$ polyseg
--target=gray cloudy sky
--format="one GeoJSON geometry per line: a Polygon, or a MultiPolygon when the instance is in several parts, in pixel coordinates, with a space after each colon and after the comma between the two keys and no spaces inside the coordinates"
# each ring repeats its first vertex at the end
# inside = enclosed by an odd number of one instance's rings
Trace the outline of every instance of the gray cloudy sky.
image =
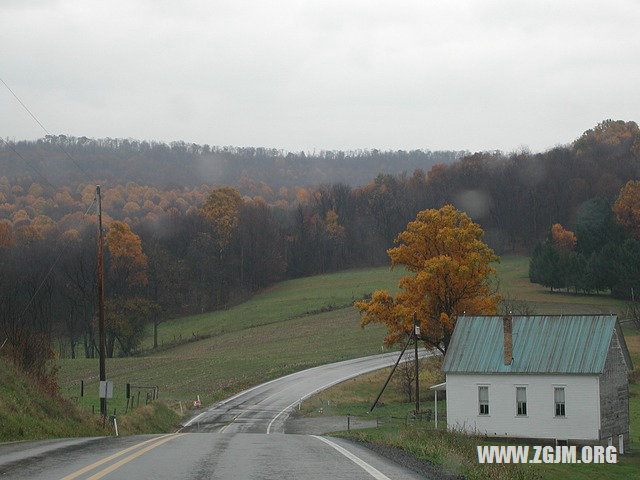
{"type": "MultiPolygon", "coordinates": [[[[513,150],[525,145],[536,151],[569,142],[604,118],[640,120],[640,2],[634,0],[582,1],[535,0],[471,1],[280,0],[276,1],[148,0],[104,1],[0,0],[0,74],[51,132],[79,136],[118,137],[245,146],[266,146],[295,150],[368,148],[493,149],[513,150]]],[[[0,84],[0,137],[39,138],[43,132],[0,84]]]]}

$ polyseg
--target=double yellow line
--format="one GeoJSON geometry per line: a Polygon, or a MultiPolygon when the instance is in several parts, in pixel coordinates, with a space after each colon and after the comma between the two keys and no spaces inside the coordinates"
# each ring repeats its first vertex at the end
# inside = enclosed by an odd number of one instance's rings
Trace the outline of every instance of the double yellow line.
{"type": "Polygon", "coordinates": [[[137,451],[101,470],[89,477],[85,480],[96,480],[104,476],[141,455],[175,438],[185,435],[185,433],[179,434],[168,434],[141,442],[116,453],[99,461],[85,467],[62,478],[61,480],[72,480],[106,463],[141,447],[148,444],[149,445],[137,451]]]}

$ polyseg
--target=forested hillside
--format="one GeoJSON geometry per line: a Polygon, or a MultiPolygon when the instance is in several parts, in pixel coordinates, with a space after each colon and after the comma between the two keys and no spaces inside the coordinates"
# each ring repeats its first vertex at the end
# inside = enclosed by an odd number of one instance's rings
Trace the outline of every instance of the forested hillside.
{"type": "Polygon", "coordinates": [[[62,136],[46,136],[38,141],[24,141],[0,143],[0,172],[11,180],[24,177],[32,177],[38,182],[36,170],[56,186],[66,186],[75,191],[79,183],[86,183],[87,175],[99,183],[113,186],[133,182],[162,189],[193,188],[205,184],[222,184],[234,186],[243,194],[264,196],[268,201],[289,200],[289,189],[295,196],[295,188],[340,182],[352,186],[359,186],[367,183],[379,173],[398,174],[418,169],[429,170],[434,164],[450,164],[467,152],[455,151],[393,151],[365,150],[354,151],[288,152],[281,150],[262,148],[216,147],[180,142],[165,143],[140,141],[132,139],[93,139],[62,136]],[[17,159],[16,151],[32,164],[33,168],[17,159]]]}
{"type": "MultiPolygon", "coordinates": [[[[626,182],[640,178],[640,132],[635,122],[607,121],[586,132],[573,143],[538,154],[485,152],[465,156],[449,165],[437,164],[427,170],[418,168],[406,175],[373,174],[394,163],[394,172],[442,157],[422,152],[400,153],[325,154],[310,160],[306,157],[254,150],[215,149],[183,145],[173,146],[126,141],[61,140],[58,136],[34,143],[19,142],[3,148],[0,192],[0,333],[16,351],[34,331],[64,341],[70,355],[95,355],[96,264],[95,183],[107,180],[103,190],[103,209],[107,226],[106,284],[109,355],[128,355],[136,350],[146,324],[190,312],[201,312],[233,304],[278,280],[355,267],[387,264],[386,250],[418,211],[451,203],[468,214],[485,229],[485,240],[498,252],[531,252],[537,243],[545,239],[554,223],[572,229],[583,205],[595,198],[612,206],[626,182]],[[211,183],[193,166],[210,153],[228,152],[219,180],[230,186],[211,183]],[[363,171],[370,172],[374,179],[358,187],[350,186],[363,171]],[[17,151],[37,169],[27,175],[17,151]],[[316,175],[312,163],[317,161],[325,173],[311,186],[316,175]],[[326,177],[342,182],[320,185],[326,177]],[[85,177],[96,174],[94,183],[85,177]]],[[[450,161],[457,155],[451,151],[444,156],[450,161]]]]}

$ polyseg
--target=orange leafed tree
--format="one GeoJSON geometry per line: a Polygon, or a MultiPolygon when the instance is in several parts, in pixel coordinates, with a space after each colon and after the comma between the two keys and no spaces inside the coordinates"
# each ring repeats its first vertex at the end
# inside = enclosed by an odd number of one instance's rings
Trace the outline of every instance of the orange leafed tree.
{"type": "Polygon", "coordinates": [[[221,249],[227,246],[231,239],[235,231],[238,224],[238,217],[243,200],[239,192],[232,188],[228,187],[224,187],[213,190],[209,195],[203,208],[204,215],[214,222],[219,244],[221,249]]]}
{"type": "Polygon", "coordinates": [[[632,181],[628,182],[620,191],[619,196],[613,207],[613,210],[619,223],[625,227],[629,234],[637,239],[640,239],[640,180],[632,181]]]}
{"type": "Polygon", "coordinates": [[[398,285],[401,290],[394,298],[386,291],[375,291],[370,301],[361,301],[354,304],[360,311],[362,328],[371,323],[384,323],[389,330],[384,343],[391,344],[402,341],[412,330],[414,312],[416,312],[421,330],[421,338],[427,346],[445,352],[448,346],[457,317],[463,314],[495,314],[500,297],[494,293],[489,281],[495,270],[490,263],[500,260],[482,240],[483,230],[464,213],[457,210],[452,205],[447,205],[438,210],[425,210],[418,213],[416,220],[409,223],[406,230],[397,236],[396,243],[401,245],[388,250],[392,268],[398,265],[404,266],[411,274],[402,278],[398,285]]]}
{"type": "Polygon", "coordinates": [[[566,230],[559,224],[554,224],[551,229],[552,237],[554,244],[560,249],[566,251],[571,251],[575,249],[577,239],[573,232],[566,230]]]}
{"type": "Polygon", "coordinates": [[[106,242],[111,258],[111,272],[120,282],[122,286],[143,286],[147,284],[147,277],[146,272],[148,263],[147,256],[143,253],[141,241],[140,237],[134,233],[126,223],[115,221],[109,226],[109,232],[106,237],[106,242]]]}

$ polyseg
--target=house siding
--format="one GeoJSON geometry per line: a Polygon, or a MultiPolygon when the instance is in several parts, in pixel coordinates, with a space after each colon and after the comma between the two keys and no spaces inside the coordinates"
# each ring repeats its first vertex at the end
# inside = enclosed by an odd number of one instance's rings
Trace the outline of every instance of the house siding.
{"type": "Polygon", "coordinates": [[[618,435],[624,435],[625,443],[629,443],[629,393],[627,377],[627,369],[624,354],[620,342],[618,329],[615,329],[610,344],[603,372],[599,377],[600,410],[601,414],[600,437],[604,444],[609,437],[614,437],[613,441],[614,445],[618,445],[618,435]]]}
{"type": "Polygon", "coordinates": [[[530,374],[526,375],[508,374],[459,374],[449,373],[446,380],[447,398],[447,429],[489,435],[553,439],[560,439],[594,441],[599,439],[600,424],[599,411],[600,407],[599,380],[598,375],[530,374]],[[554,389],[557,385],[565,388],[566,417],[561,418],[554,417],[554,389]],[[516,386],[527,386],[527,416],[516,416],[516,386]],[[489,385],[489,416],[479,416],[478,401],[478,386],[489,385]]]}

